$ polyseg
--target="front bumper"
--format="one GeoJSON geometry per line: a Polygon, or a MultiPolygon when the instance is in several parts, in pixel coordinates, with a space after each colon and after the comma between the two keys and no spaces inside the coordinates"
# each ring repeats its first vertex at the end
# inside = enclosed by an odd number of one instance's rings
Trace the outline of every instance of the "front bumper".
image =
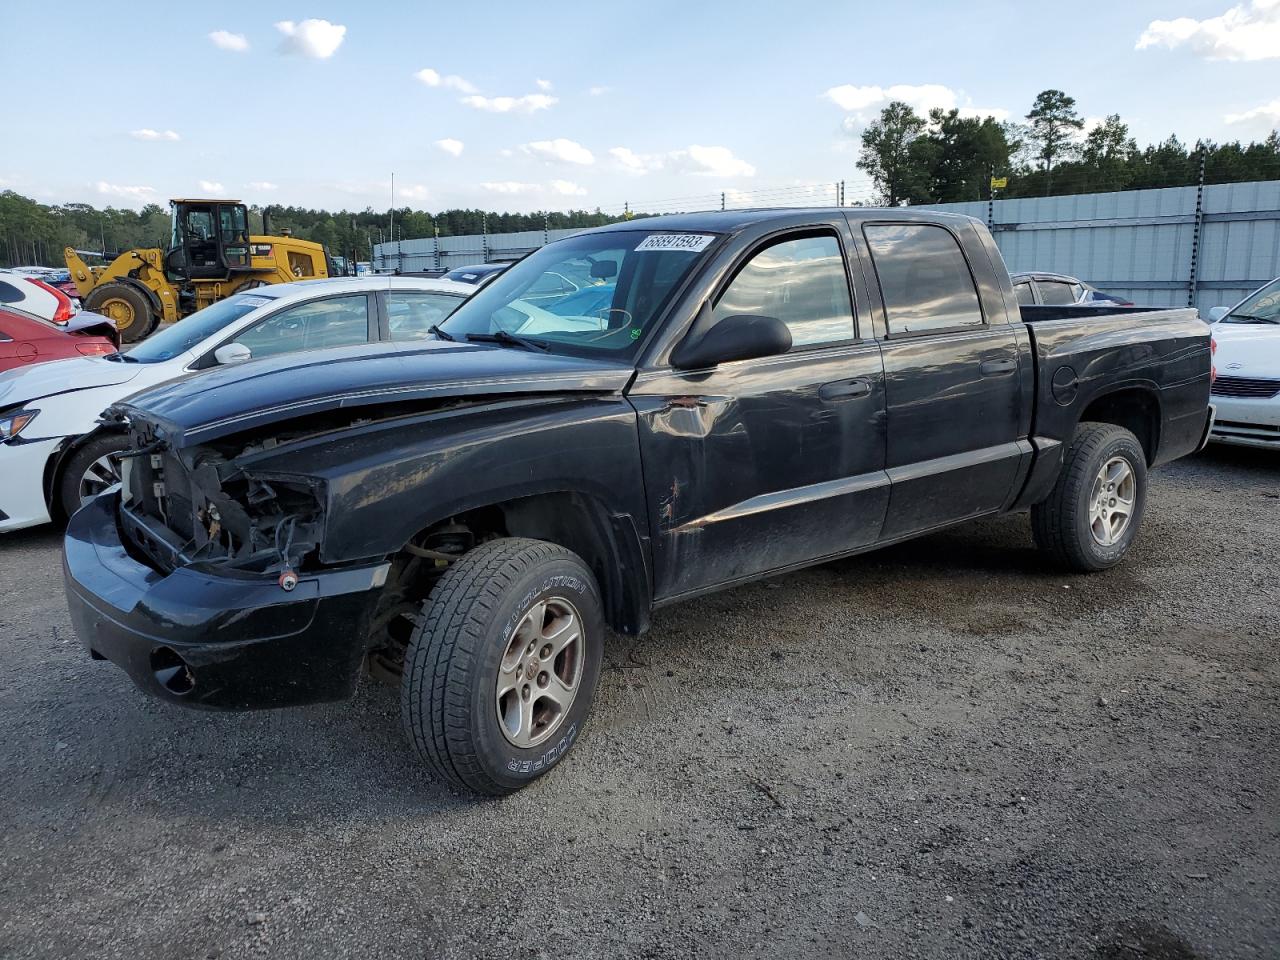
{"type": "Polygon", "coordinates": [[[123,545],[117,523],[118,493],[105,493],[76,513],[68,523],[63,556],[66,593],[75,630],[93,657],[114,661],[145,692],[176,703],[211,709],[258,709],[345,699],[354,691],[370,620],[389,566],[384,563],[302,575],[295,590],[286,593],[273,577],[228,575],[182,567],[166,575],[132,557],[123,545]]]}
{"type": "Polygon", "coordinates": [[[1210,438],[1214,442],[1226,443],[1275,449],[1280,449],[1280,397],[1268,398],[1235,398],[1216,396],[1212,398],[1216,409],[1216,415],[1210,438]]]}
{"type": "Polygon", "coordinates": [[[18,438],[0,444],[0,532],[6,532],[50,522],[51,518],[45,496],[44,481],[46,468],[63,438],[58,437],[29,441],[18,438]]]}

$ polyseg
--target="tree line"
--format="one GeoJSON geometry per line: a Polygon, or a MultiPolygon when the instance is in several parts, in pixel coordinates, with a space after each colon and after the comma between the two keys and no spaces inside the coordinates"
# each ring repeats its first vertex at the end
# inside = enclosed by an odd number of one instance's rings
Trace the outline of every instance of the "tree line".
{"type": "MultiPolygon", "coordinates": [[[[441,236],[600,226],[622,218],[587,210],[522,214],[491,212],[475,209],[453,209],[434,214],[405,207],[391,211],[331,211],[290,206],[250,207],[250,227],[254,233],[264,233],[264,214],[273,235],[288,230],[293,236],[325,244],[331,253],[355,260],[371,260],[371,245],[392,239],[392,228],[396,239],[432,237],[438,227],[441,236]]],[[[64,246],[86,251],[114,253],[134,248],[167,247],[170,233],[169,209],[153,203],[138,210],[110,207],[99,209],[81,202],[50,206],[8,190],[0,192],[0,264],[11,266],[33,264],[62,265],[64,246]]]]}
{"type": "Polygon", "coordinates": [[[957,110],[933,109],[923,116],[905,102],[891,102],[862,133],[858,167],[871,177],[880,204],[892,205],[981,200],[991,196],[991,178],[1008,179],[995,195],[1001,198],[1032,197],[1190,185],[1199,182],[1202,162],[1206,184],[1280,179],[1280,134],[1273,130],[1264,141],[1245,144],[1236,141],[1219,144],[1203,139],[1188,147],[1174,135],[1161,142],[1140,148],[1119,115],[1112,114],[1086,132],[1073,97],[1052,88],[1039,93],[1023,122],[1002,122],[993,117],[964,116],[957,110]]]}

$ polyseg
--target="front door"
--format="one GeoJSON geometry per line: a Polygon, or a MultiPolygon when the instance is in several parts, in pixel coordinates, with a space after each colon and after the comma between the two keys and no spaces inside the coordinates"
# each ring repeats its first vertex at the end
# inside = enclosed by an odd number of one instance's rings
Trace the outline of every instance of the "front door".
{"type": "Polygon", "coordinates": [[[655,598],[662,600],[856,549],[877,537],[888,499],[888,480],[884,470],[884,388],[879,347],[873,337],[859,338],[844,253],[848,233],[832,227],[776,236],[745,255],[737,270],[712,300],[715,319],[741,314],[774,316],[788,325],[794,345],[786,355],[729,363],[700,371],[642,370],[628,395],[638,412],[654,557],[655,598]]]}

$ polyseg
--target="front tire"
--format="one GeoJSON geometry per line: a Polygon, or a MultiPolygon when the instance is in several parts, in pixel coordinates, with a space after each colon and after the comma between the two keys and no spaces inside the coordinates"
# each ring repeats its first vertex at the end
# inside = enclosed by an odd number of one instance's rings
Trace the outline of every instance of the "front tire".
{"type": "Polygon", "coordinates": [[[495,796],[511,793],[548,772],[576,742],[588,717],[601,666],[604,632],[602,605],[594,576],[579,556],[555,544],[528,539],[508,538],[486,542],[454,562],[431,591],[408,645],[401,687],[402,721],[419,756],[453,786],[495,796]]]}
{"type": "Polygon", "coordinates": [[[71,455],[62,471],[58,488],[58,503],[67,519],[89,500],[120,480],[120,454],[129,447],[127,435],[114,433],[105,433],[86,442],[71,455]]]}
{"type": "Polygon", "coordinates": [[[1032,508],[1032,524],[1035,543],[1065,567],[1078,572],[1095,572],[1115,566],[1126,554],[1138,532],[1144,514],[1147,491],[1147,472],[1145,452],[1136,437],[1128,430],[1114,424],[1087,422],[1080,424],[1066,452],[1060,473],[1050,496],[1032,508]]]}

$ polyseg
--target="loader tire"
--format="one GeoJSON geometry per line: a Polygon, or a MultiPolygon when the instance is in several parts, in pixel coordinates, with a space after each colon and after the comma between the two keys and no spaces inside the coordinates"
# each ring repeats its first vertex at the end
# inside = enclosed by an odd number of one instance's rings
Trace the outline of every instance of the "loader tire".
{"type": "Polygon", "coordinates": [[[125,343],[135,343],[151,333],[159,321],[147,296],[137,288],[124,283],[108,283],[92,290],[84,300],[85,309],[107,316],[115,326],[125,343]]]}

